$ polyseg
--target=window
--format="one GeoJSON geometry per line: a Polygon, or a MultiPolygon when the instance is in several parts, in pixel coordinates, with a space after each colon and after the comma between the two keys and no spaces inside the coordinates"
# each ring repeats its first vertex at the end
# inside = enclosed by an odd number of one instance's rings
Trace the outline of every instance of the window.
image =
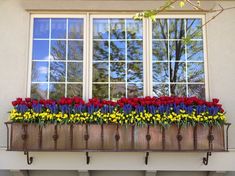
{"type": "Polygon", "coordinates": [[[176,19],[172,18],[170,19],[158,19],[153,23],[152,32],[152,63],[153,95],[158,96],[164,95],[183,96],[197,96],[201,98],[205,98],[205,90],[204,57],[203,48],[202,29],[199,27],[202,26],[202,19],[176,19]],[[188,42],[184,42],[183,39],[189,37],[192,39],[188,42]]]}
{"type": "Polygon", "coordinates": [[[32,55],[32,59],[31,96],[35,98],[55,98],[65,96],[70,97],[76,95],[82,97],[83,95],[83,57],[84,38],[83,27],[84,27],[82,18],[34,18],[34,22],[32,55]]]}
{"type": "Polygon", "coordinates": [[[188,96],[197,96],[201,98],[206,98],[205,57],[203,29],[201,28],[203,17],[199,16],[186,17],[173,15],[168,17],[160,16],[154,23],[148,20],[140,21],[136,21],[132,19],[132,15],[89,15],[56,15],[54,18],[49,15],[36,15],[32,17],[32,44],[30,85],[30,95],[34,98],[53,98],[77,96],[87,99],[93,97],[116,100],[122,97],[160,96],[165,95],[188,96]]]}

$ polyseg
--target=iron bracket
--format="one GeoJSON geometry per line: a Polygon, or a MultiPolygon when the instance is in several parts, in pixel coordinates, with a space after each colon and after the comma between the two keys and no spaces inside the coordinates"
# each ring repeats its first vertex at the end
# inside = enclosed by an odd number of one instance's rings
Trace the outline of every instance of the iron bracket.
{"type": "Polygon", "coordinates": [[[24,154],[25,155],[27,156],[27,164],[30,165],[33,163],[33,157],[31,156],[29,156],[29,152],[27,151],[25,151],[24,154]]]}
{"type": "Polygon", "coordinates": [[[213,155],[212,154],[211,152],[207,152],[207,153],[206,157],[203,157],[203,163],[204,165],[208,165],[209,160],[209,156],[213,155]]]}
{"type": "Polygon", "coordinates": [[[150,152],[146,152],[145,160],[145,164],[148,165],[149,153],[150,152]]]}
{"type": "Polygon", "coordinates": [[[88,152],[86,152],[86,164],[88,165],[90,162],[90,157],[88,152]]]}

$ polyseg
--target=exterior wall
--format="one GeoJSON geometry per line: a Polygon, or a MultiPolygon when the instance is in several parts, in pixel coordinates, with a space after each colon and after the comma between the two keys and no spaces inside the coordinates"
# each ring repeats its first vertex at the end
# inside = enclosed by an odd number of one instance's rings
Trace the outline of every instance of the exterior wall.
{"type": "MultiPolygon", "coordinates": [[[[201,161],[205,153],[165,153],[150,153],[149,166],[144,165],[144,159],[145,153],[91,153],[91,165],[85,165],[85,153],[31,153],[35,157],[34,162],[30,167],[26,163],[26,158],[23,153],[15,152],[5,152],[6,142],[6,129],[3,123],[8,117],[7,113],[11,107],[10,102],[17,97],[25,97],[27,92],[28,62],[29,30],[30,12],[38,12],[38,10],[64,10],[68,13],[78,10],[124,10],[134,10],[149,9],[153,7],[157,7],[161,2],[151,1],[100,1],[50,0],[44,1],[38,0],[0,0],[0,32],[1,36],[0,45],[0,83],[1,87],[0,98],[0,125],[0,169],[61,170],[76,170],[80,169],[89,170],[179,170],[197,171],[220,170],[230,171],[234,170],[235,152],[235,129],[234,124],[230,130],[230,146],[231,152],[227,153],[213,153],[208,166],[204,166],[201,161]]],[[[235,85],[235,69],[234,48],[235,34],[234,30],[235,26],[235,10],[226,11],[213,21],[208,24],[207,29],[208,65],[210,97],[219,97],[226,110],[229,122],[235,124],[235,119],[233,118],[235,101],[235,94],[233,90],[235,85]]],[[[220,2],[224,7],[234,6],[235,2],[220,2]]],[[[184,175],[180,173],[177,173],[159,172],[160,175],[184,175]]],[[[202,2],[208,7],[213,7],[214,1],[202,2]]],[[[32,171],[30,175],[42,175],[41,171],[32,171]]],[[[92,171],[90,175],[102,175],[103,172],[92,171]]],[[[6,176],[8,172],[0,171],[0,175],[6,176]]],[[[205,173],[198,172],[194,175],[204,175],[205,173]]],[[[206,17],[209,19],[212,15],[207,13],[206,17]]],[[[107,172],[103,175],[110,175],[107,172]]],[[[46,170],[42,172],[46,175],[46,170]]],[[[137,173],[141,175],[142,171],[137,173]]],[[[70,174],[75,174],[71,171],[70,174]]],[[[57,176],[57,173],[52,174],[57,176]]]]}

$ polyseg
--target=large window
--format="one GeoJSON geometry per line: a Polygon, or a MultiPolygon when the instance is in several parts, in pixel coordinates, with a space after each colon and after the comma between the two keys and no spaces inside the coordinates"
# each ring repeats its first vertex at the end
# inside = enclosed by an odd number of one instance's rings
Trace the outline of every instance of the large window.
{"type": "Polygon", "coordinates": [[[93,97],[115,100],[124,97],[159,96],[165,95],[188,96],[197,96],[201,98],[206,98],[205,59],[203,28],[201,28],[203,17],[194,17],[186,18],[182,16],[159,17],[154,23],[148,20],[140,21],[136,21],[132,19],[132,15],[80,15],[64,16],[36,15],[32,17],[32,36],[31,63],[30,95],[34,98],[53,98],[79,96],[85,99],[93,97]]]}

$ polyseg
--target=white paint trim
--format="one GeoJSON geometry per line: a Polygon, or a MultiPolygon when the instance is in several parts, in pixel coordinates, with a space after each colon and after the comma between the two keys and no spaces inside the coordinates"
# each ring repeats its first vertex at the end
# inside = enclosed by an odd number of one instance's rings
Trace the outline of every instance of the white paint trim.
{"type": "Polygon", "coordinates": [[[33,156],[34,158],[32,165],[27,165],[26,156],[21,152],[10,152],[0,149],[0,170],[79,170],[147,170],[152,171],[157,170],[166,171],[164,170],[173,171],[234,171],[235,151],[225,152],[212,152],[212,155],[209,159],[209,163],[206,167],[202,162],[202,158],[207,154],[204,152],[150,152],[149,160],[148,165],[145,165],[144,159],[145,157],[145,152],[90,152],[91,160],[89,165],[86,164],[85,152],[30,152],[30,156],[33,156]]]}

